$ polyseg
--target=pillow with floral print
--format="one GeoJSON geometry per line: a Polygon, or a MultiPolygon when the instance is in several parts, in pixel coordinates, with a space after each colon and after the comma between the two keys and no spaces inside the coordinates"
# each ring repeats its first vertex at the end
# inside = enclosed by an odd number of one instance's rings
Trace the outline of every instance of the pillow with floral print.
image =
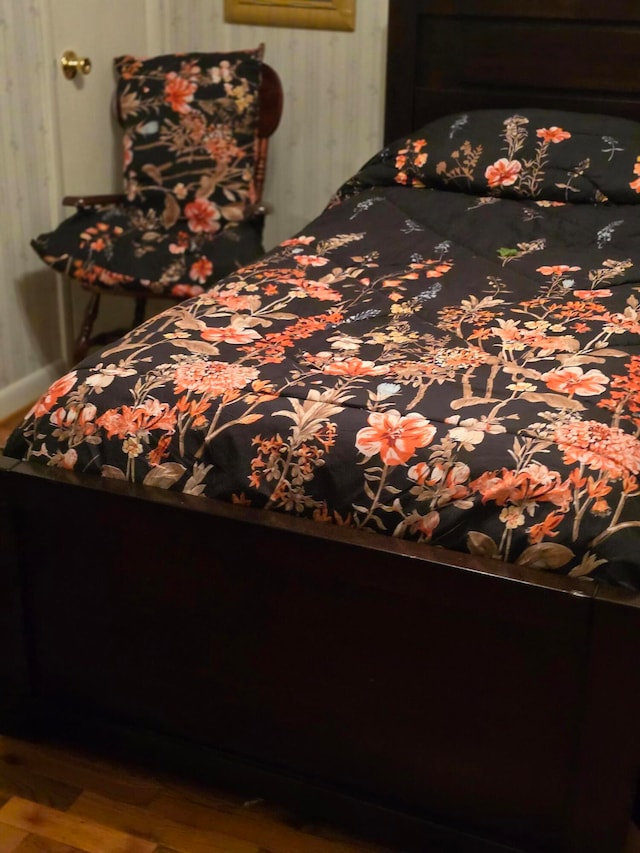
{"type": "Polygon", "coordinates": [[[558,202],[593,202],[640,203],[640,124],[627,119],[601,115],[537,109],[517,110],[499,110],[495,109],[450,115],[433,121],[412,134],[410,138],[397,141],[386,153],[387,162],[393,159],[394,182],[415,186],[438,187],[481,195],[537,199],[558,202]]]}
{"type": "Polygon", "coordinates": [[[262,49],[225,52],[172,54],[143,59],[128,55],[115,58],[114,63],[118,79],[116,92],[118,115],[124,130],[124,183],[128,199],[162,210],[163,225],[168,228],[180,219],[186,219],[192,232],[215,233],[227,222],[243,219],[244,210],[254,199],[255,144],[257,128],[262,49]]]}

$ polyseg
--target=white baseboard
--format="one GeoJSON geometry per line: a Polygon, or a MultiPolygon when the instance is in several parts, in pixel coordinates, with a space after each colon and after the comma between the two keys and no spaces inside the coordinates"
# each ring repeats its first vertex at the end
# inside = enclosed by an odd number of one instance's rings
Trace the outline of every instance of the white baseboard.
{"type": "Polygon", "coordinates": [[[7,419],[15,413],[35,402],[51,383],[64,374],[68,370],[62,360],[50,363],[4,388],[0,389],[0,421],[7,419]]]}

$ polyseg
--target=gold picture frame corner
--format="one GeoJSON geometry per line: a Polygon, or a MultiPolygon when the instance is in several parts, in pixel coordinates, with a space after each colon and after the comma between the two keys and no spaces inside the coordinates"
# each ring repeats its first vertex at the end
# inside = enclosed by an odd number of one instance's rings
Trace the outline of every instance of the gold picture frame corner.
{"type": "Polygon", "coordinates": [[[235,23],[252,25],[351,31],[355,31],[356,0],[224,0],[224,19],[226,23],[235,23]]]}

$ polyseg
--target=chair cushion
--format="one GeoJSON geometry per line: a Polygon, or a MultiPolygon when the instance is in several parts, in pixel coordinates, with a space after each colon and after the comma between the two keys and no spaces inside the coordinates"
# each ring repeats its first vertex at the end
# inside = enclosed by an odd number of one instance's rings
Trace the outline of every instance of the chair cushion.
{"type": "Polygon", "coordinates": [[[215,281],[254,261],[263,254],[260,219],[227,224],[223,231],[191,230],[187,221],[179,220],[169,228],[164,228],[161,212],[150,206],[125,204],[117,206],[80,208],[75,214],[62,222],[53,232],[42,234],[32,241],[32,246],[44,261],[55,269],[77,279],[85,286],[107,292],[124,292],[136,295],[163,295],[179,298],[187,297],[202,292],[215,281]]]}
{"type": "Polygon", "coordinates": [[[254,183],[255,156],[262,49],[225,52],[170,54],[144,59],[129,55],[117,57],[114,62],[118,78],[116,93],[119,118],[124,128],[124,183],[128,198],[150,204],[162,211],[163,223],[168,229],[181,218],[187,220],[191,230],[216,232],[228,221],[240,221],[246,205],[255,202],[254,183]]]}

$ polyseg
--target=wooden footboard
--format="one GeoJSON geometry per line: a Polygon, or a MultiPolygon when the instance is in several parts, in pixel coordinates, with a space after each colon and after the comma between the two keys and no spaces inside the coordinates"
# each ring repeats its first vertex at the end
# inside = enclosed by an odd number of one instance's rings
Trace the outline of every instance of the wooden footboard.
{"type": "Polygon", "coordinates": [[[585,582],[575,582],[379,537],[163,492],[2,460],[3,546],[2,678],[52,715],[74,715],[170,742],[232,780],[240,767],[299,805],[312,803],[316,812],[416,850],[437,838],[446,850],[518,849],[620,851],[630,812],[638,754],[639,678],[637,664],[640,642],[638,599],[585,582]]]}
{"type": "Polygon", "coordinates": [[[10,491],[10,481],[3,476],[18,463],[0,456],[0,711],[8,709],[21,697],[27,694],[30,690],[26,648],[25,623],[22,596],[22,586],[19,570],[18,548],[14,520],[14,509],[10,491]]]}

